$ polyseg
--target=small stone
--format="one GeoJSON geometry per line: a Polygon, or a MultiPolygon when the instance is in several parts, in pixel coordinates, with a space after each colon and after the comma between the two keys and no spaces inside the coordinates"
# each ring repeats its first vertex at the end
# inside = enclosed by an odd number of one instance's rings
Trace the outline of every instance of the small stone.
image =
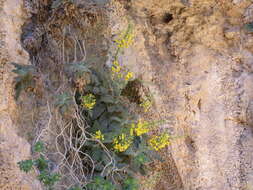
{"type": "Polygon", "coordinates": [[[236,38],[240,36],[240,28],[236,27],[232,28],[231,28],[225,31],[225,37],[228,39],[232,39],[236,38]]]}

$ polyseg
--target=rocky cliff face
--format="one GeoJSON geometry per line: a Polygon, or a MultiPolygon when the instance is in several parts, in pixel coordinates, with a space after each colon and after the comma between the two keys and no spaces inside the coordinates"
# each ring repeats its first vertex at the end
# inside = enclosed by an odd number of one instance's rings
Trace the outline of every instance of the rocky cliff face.
{"type": "Polygon", "coordinates": [[[18,136],[17,134],[19,130],[15,120],[17,114],[17,108],[13,96],[13,88],[12,83],[14,75],[11,72],[11,68],[8,62],[15,62],[24,64],[28,64],[29,58],[28,54],[22,49],[20,42],[21,27],[25,20],[26,16],[22,9],[22,1],[11,1],[1,1],[0,4],[0,68],[1,72],[0,75],[1,80],[0,91],[0,162],[1,160],[0,169],[0,189],[6,190],[23,189],[41,189],[40,185],[34,177],[27,175],[20,171],[17,165],[17,162],[29,158],[30,154],[30,145],[26,140],[18,136]]]}
{"type": "Polygon", "coordinates": [[[200,1],[158,1],[152,0],[140,1],[124,4],[127,9],[126,14],[132,16],[138,32],[135,46],[122,58],[144,79],[153,83],[153,91],[155,95],[158,115],[162,118],[167,118],[171,123],[163,127],[168,127],[174,135],[182,135],[186,137],[172,142],[171,151],[185,189],[225,190],[234,189],[252,189],[252,170],[253,158],[251,153],[253,148],[251,103],[252,99],[252,61],[251,42],[252,34],[245,31],[244,24],[252,21],[252,4],[248,1],[214,1],[210,0],[200,1]]]}
{"type": "MultiPolygon", "coordinates": [[[[169,167],[174,169],[169,171],[175,174],[171,184],[160,181],[160,189],[211,190],[248,190],[253,189],[253,93],[252,87],[253,83],[253,53],[252,32],[245,28],[245,24],[253,22],[253,13],[252,2],[245,0],[158,0],[136,0],[132,1],[114,0],[109,3],[110,11],[108,12],[110,20],[108,24],[109,38],[113,39],[113,35],[126,28],[128,22],[133,23],[135,32],[135,42],[133,46],[127,49],[119,59],[134,72],[136,77],[144,81],[155,98],[155,108],[149,117],[164,119],[170,121],[162,127],[168,128],[173,136],[182,136],[172,141],[167,153],[169,167]]],[[[1,3],[1,58],[1,81],[0,150],[2,162],[0,166],[1,175],[0,188],[5,189],[25,189],[27,185],[34,189],[40,189],[35,184],[22,179],[27,177],[17,169],[16,162],[29,156],[29,145],[24,138],[17,136],[18,126],[14,126],[15,115],[20,114],[15,111],[15,102],[12,96],[12,75],[7,62],[15,62],[27,64],[29,59],[27,54],[21,47],[20,42],[22,26],[27,18],[22,11],[22,2],[8,0],[1,3]]],[[[98,51],[102,51],[101,42],[95,47],[98,51]]]]}

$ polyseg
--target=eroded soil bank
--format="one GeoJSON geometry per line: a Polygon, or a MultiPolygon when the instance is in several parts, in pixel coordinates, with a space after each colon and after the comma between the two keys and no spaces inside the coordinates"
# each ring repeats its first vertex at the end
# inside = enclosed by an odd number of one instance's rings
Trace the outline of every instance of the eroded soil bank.
{"type": "MultiPolygon", "coordinates": [[[[144,81],[154,97],[155,106],[148,117],[169,120],[168,124],[161,126],[168,129],[173,136],[178,136],[163,153],[167,161],[159,167],[161,172],[154,173],[146,181],[154,180],[153,184],[143,185],[143,190],[154,189],[168,190],[172,189],[197,190],[248,190],[253,189],[253,131],[252,103],[253,93],[252,89],[253,83],[252,67],[253,61],[252,30],[247,29],[244,25],[253,21],[253,13],[252,2],[248,0],[143,0],[128,1],[122,0],[114,0],[101,5],[101,1],[78,2],[79,8],[67,4],[57,11],[50,9],[51,1],[41,1],[38,8],[35,2],[7,0],[0,3],[0,40],[1,46],[0,59],[1,63],[0,112],[0,189],[41,189],[40,185],[33,176],[20,172],[16,163],[31,156],[30,148],[35,136],[56,121],[51,121],[48,105],[53,104],[53,98],[55,94],[70,88],[68,78],[61,73],[62,63],[81,60],[85,57],[86,61],[98,64],[104,64],[110,60],[113,49],[112,41],[130,22],[134,25],[135,37],[134,44],[125,51],[119,58],[138,78],[144,81]],[[14,98],[14,92],[12,67],[8,62],[15,62],[21,64],[34,65],[41,73],[35,95],[28,96],[23,92],[18,103],[14,98]],[[76,51],[72,38],[73,33],[80,45],[85,40],[86,55],[82,46],[76,51]]],[[[47,132],[43,132],[42,137],[49,149],[54,136],[50,131],[54,131],[53,127],[47,132]]],[[[75,84],[81,84],[74,80],[75,84]]]]}

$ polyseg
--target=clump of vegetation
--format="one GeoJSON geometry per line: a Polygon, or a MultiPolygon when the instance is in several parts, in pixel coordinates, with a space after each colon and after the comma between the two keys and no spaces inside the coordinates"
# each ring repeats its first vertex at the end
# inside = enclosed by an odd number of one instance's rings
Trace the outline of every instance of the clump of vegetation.
{"type": "Polygon", "coordinates": [[[246,24],[245,23],[244,27],[247,31],[252,32],[253,32],[253,22],[251,22],[246,24]]]}
{"type": "MultiPolygon", "coordinates": [[[[87,175],[85,183],[71,187],[71,190],[79,190],[83,189],[92,190],[135,190],[139,189],[139,184],[136,177],[138,175],[144,175],[148,172],[146,165],[154,160],[159,158],[157,151],[169,145],[170,140],[170,136],[165,132],[157,136],[151,134],[162,121],[148,121],[135,113],[130,109],[132,105],[124,95],[124,91],[128,83],[134,80],[134,73],[118,62],[118,58],[119,54],[133,43],[134,36],[132,28],[130,24],[128,28],[115,42],[116,46],[116,52],[114,56],[110,67],[98,67],[94,68],[83,62],[66,65],[71,68],[66,70],[79,77],[85,75],[88,80],[82,89],[78,88],[74,96],[78,116],[73,119],[71,130],[75,134],[71,136],[71,145],[80,145],[80,148],[75,152],[79,157],[85,169],[87,175]]],[[[50,190],[61,177],[56,173],[50,173],[48,162],[41,153],[43,149],[43,144],[37,143],[33,149],[40,154],[39,158],[35,160],[28,160],[19,162],[20,169],[26,172],[30,171],[34,165],[40,172],[38,179],[50,190]]],[[[67,93],[64,93],[57,98],[57,105],[63,113],[73,101],[73,97],[67,93]]],[[[147,112],[152,108],[152,101],[147,97],[142,97],[140,102],[133,102],[139,105],[147,112]]]]}
{"type": "Polygon", "coordinates": [[[59,109],[61,113],[64,113],[68,111],[70,105],[73,104],[73,98],[70,94],[66,93],[64,93],[62,94],[57,96],[56,98],[56,102],[55,104],[59,109]]]}
{"type": "MultiPolygon", "coordinates": [[[[86,72],[90,74],[90,81],[83,90],[79,92],[76,101],[79,102],[79,109],[82,110],[82,116],[90,127],[86,128],[86,132],[91,140],[84,144],[82,148],[83,152],[87,153],[92,159],[95,165],[93,178],[86,186],[87,189],[106,190],[112,189],[137,190],[139,186],[135,177],[137,173],[142,174],[147,174],[145,165],[153,160],[157,158],[155,151],[159,150],[169,144],[169,139],[165,132],[160,136],[149,137],[148,133],[152,131],[161,122],[147,121],[129,110],[129,103],[122,93],[129,81],[134,80],[134,74],[125,67],[119,63],[118,58],[119,52],[124,51],[121,49],[129,47],[133,42],[132,28],[129,26],[125,34],[122,34],[120,38],[116,40],[117,50],[110,68],[95,69],[91,68],[86,72]]],[[[146,113],[151,108],[152,104],[150,98],[144,97],[141,105],[146,113]]]]}
{"type": "Polygon", "coordinates": [[[42,142],[37,142],[34,146],[34,151],[38,153],[38,157],[39,158],[35,159],[26,160],[18,162],[19,167],[21,171],[23,171],[27,173],[32,170],[33,166],[34,167],[39,171],[39,175],[37,176],[38,180],[42,182],[48,190],[52,190],[54,185],[59,181],[61,176],[57,173],[54,173],[50,171],[49,162],[43,155],[44,146],[42,142]]]}
{"type": "Polygon", "coordinates": [[[35,87],[35,79],[34,79],[36,72],[35,68],[31,65],[22,65],[14,63],[10,63],[16,68],[12,71],[18,75],[14,78],[15,86],[15,97],[16,101],[18,99],[20,95],[23,90],[28,90],[32,91],[35,87]]]}

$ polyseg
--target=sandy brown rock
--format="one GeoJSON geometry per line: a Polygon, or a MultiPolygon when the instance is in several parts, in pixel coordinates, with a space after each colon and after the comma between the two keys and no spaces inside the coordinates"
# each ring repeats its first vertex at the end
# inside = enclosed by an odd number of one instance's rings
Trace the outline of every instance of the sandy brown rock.
{"type": "MultiPolygon", "coordinates": [[[[251,153],[253,148],[252,123],[252,34],[245,31],[243,24],[252,21],[252,6],[249,1],[216,1],[212,0],[172,1],[160,1],[150,0],[142,1],[136,0],[131,5],[126,14],[130,14],[135,25],[136,39],[134,46],[125,52],[121,59],[132,68],[136,75],[154,84],[149,86],[155,95],[157,111],[157,116],[168,119],[170,124],[163,126],[170,129],[173,135],[182,135],[186,137],[172,141],[171,151],[185,190],[233,190],[252,189],[253,157],[251,153]],[[174,16],[169,22],[164,22],[163,17],[168,13],[174,16]]],[[[169,186],[163,189],[170,189],[169,186]]]]}
{"type": "Polygon", "coordinates": [[[1,44],[0,49],[0,65],[1,69],[0,99],[0,171],[0,190],[37,190],[41,189],[40,185],[37,180],[33,177],[21,172],[17,165],[17,162],[30,158],[30,146],[26,140],[21,138],[17,134],[18,129],[13,120],[15,116],[17,108],[13,96],[13,87],[12,82],[14,76],[11,71],[12,69],[8,62],[14,62],[22,64],[28,64],[29,56],[22,48],[20,42],[21,27],[24,22],[26,17],[23,12],[22,1],[8,0],[6,1],[0,1],[0,40],[1,44]]]}

